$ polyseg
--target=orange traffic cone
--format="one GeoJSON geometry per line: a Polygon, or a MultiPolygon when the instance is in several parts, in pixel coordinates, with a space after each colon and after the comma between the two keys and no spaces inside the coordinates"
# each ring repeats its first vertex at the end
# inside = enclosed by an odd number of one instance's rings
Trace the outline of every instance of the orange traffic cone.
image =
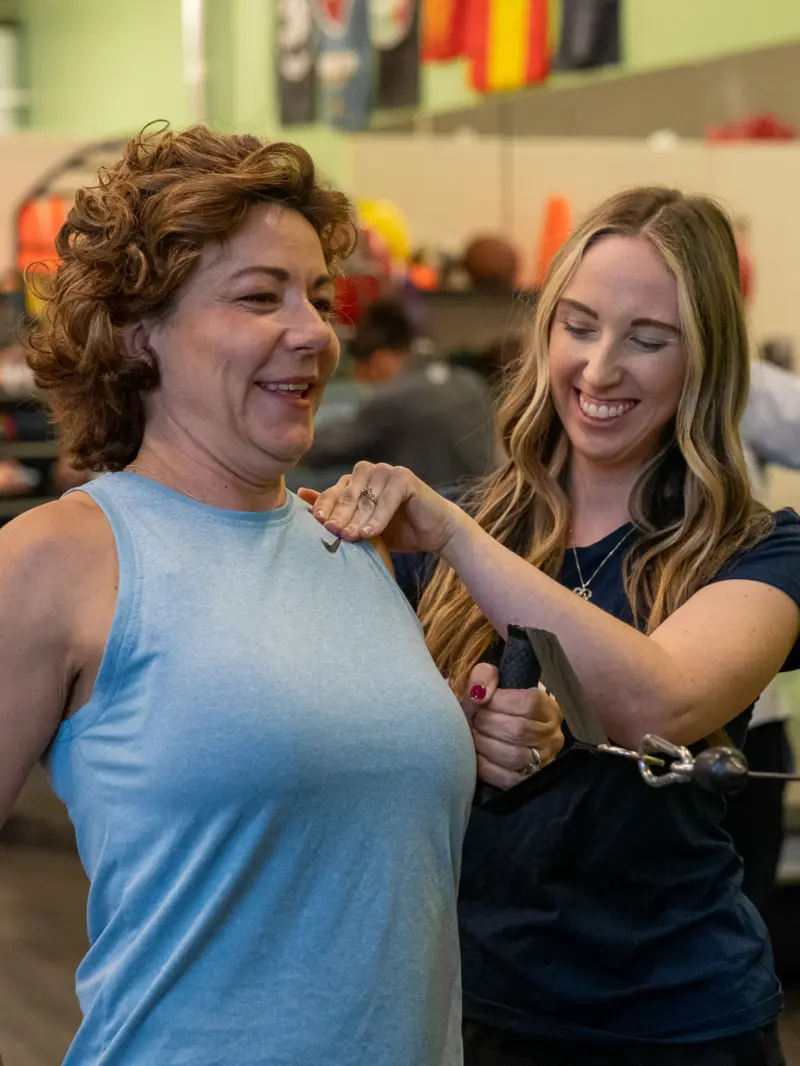
{"type": "Polygon", "coordinates": [[[535,288],[541,286],[551,262],[557,252],[568,237],[572,228],[571,211],[569,201],[564,197],[559,195],[549,196],[545,206],[544,217],[540,239],[535,279],[535,288]]]}

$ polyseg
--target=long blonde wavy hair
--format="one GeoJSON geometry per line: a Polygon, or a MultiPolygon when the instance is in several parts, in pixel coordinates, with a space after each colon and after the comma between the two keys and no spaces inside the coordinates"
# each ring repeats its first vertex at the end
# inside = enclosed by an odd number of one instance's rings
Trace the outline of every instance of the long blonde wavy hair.
{"type": "MultiPolygon", "coordinates": [[[[710,199],[663,188],[633,188],[612,197],[595,209],[571,236],[554,259],[540,291],[530,346],[509,378],[498,414],[499,433],[506,457],[499,468],[475,487],[465,504],[478,522],[493,538],[552,577],[560,570],[568,540],[571,513],[565,485],[571,446],[549,395],[548,339],[557,305],[589,246],[607,234],[636,237],[649,241],[676,279],[687,370],[678,409],[661,442],[640,473],[629,502],[630,517],[641,534],[625,556],[624,584],[634,617],[648,634],[702,586],[737,552],[759,541],[772,529],[772,515],[752,498],[738,427],[747,399],[749,383],[749,345],[734,232],[726,213],[710,199]]],[[[441,562],[421,600],[420,613],[430,652],[457,694],[463,694],[470,671],[495,639],[495,632],[453,570],[441,562]]]]}

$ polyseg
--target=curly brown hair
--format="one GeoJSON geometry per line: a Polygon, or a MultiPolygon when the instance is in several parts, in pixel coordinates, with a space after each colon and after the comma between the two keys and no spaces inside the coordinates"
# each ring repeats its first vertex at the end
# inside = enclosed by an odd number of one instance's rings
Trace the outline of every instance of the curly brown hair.
{"type": "Polygon", "coordinates": [[[351,253],[355,239],[352,209],[346,196],[321,182],[309,153],[295,143],[266,143],[255,136],[222,134],[198,125],[177,133],[161,126],[148,127],[128,143],[118,163],[99,171],[97,186],[80,189],[55,245],[60,263],[47,281],[45,313],[31,326],[26,341],[28,360],[58,426],[64,448],[77,468],[97,471],[122,469],[135,458],[142,441],[145,420],[143,394],[159,385],[159,372],[155,360],[131,360],[125,353],[121,336],[122,327],[142,316],[164,316],[179,289],[197,268],[204,245],[232,236],[256,203],[273,202],[297,210],[317,231],[326,261],[331,267],[351,253]]]}

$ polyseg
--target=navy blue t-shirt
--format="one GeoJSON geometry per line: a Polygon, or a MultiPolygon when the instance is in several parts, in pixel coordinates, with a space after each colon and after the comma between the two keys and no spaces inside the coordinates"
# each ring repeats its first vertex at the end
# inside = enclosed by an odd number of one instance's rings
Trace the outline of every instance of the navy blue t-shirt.
{"type": "MultiPolygon", "coordinates": [[[[720,828],[725,801],[688,784],[654,791],[642,782],[636,764],[571,749],[539,774],[537,795],[525,807],[504,816],[474,808],[466,837],[459,899],[465,1018],[523,1035],[593,1044],[690,1043],[758,1029],[774,1018],[783,1004],[767,935],[757,911],[741,892],[741,864],[725,831],[720,828]]],[[[800,606],[800,517],[791,510],[778,511],[773,534],[726,565],[715,580],[742,579],[761,581],[783,590],[800,606]]],[[[591,583],[593,603],[631,625],[633,619],[622,587],[622,551],[607,562],[591,583]]],[[[430,560],[420,555],[395,557],[398,580],[413,604],[431,571],[430,560]]],[[[588,577],[623,534],[622,528],[593,545],[578,550],[581,572],[588,577]]],[[[574,558],[568,552],[558,580],[569,588],[579,584],[574,558]]],[[[749,710],[727,726],[734,743],[743,743],[749,710]]],[[[783,668],[800,668],[800,640],[783,668]]],[[[497,662],[495,648],[486,657],[497,662]]]]}

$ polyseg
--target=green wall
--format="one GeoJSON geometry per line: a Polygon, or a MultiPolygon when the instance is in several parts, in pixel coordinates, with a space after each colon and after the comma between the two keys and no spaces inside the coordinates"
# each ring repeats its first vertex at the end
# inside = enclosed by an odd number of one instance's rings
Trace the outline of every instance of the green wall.
{"type": "Polygon", "coordinates": [[[686,63],[767,47],[800,39],[800,3],[796,0],[622,0],[628,57],[627,66],[636,72],[686,63]]]}
{"type": "Polygon", "coordinates": [[[183,86],[180,0],[21,0],[19,7],[23,22],[24,65],[28,92],[28,125],[34,129],[71,136],[104,137],[128,133],[157,118],[166,118],[179,126],[188,120],[188,102],[183,86]]]}
{"type": "MultiPolygon", "coordinates": [[[[30,95],[27,122],[32,128],[69,135],[104,137],[130,133],[155,118],[166,118],[178,127],[189,120],[189,101],[183,84],[180,0],[17,0],[24,25],[25,59],[30,95]]],[[[617,77],[800,39],[800,0],[622,0],[624,61],[621,67],[597,72],[557,75],[540,91],[549,92],[587,79],[617,77]]],[[[208,121],[220,128],[286,136],[303,142],[335,181],[347,182],[347,154],[345,137],[317,127],[281,131],[278,126],[273,67],[275,0],[206,0],[207,34],[208,121]]],[[[467,106],[478,97],[466,88],[463,63],[457,62],[424,69],[422,112],[429,114],[467,106]]],[[[380,127],[391,115],[378,115],[374,126],[380,127]]],[[[555,12],[559,0],[550,0],[555,12]]]]}
{"type": "MultiPolygon", "coordinates": [[[[18,0],[23,26],[24,63],[28,92],[27,127],[42,131],[96,139],[128,135],[154,119],[166,119],[178,127],[191,120],[189,97],[183,82],[183,56],[180,0],[18,0]]],[[[274,0],[206,0],[207,121],[218,128],[259,133],[266,136],[292,136],[308,147],[334,181],[347,181],[347,157],[345,139],[333,131],[315,128],[292,131],[279,130],[273,74],[274,0]]]]}

